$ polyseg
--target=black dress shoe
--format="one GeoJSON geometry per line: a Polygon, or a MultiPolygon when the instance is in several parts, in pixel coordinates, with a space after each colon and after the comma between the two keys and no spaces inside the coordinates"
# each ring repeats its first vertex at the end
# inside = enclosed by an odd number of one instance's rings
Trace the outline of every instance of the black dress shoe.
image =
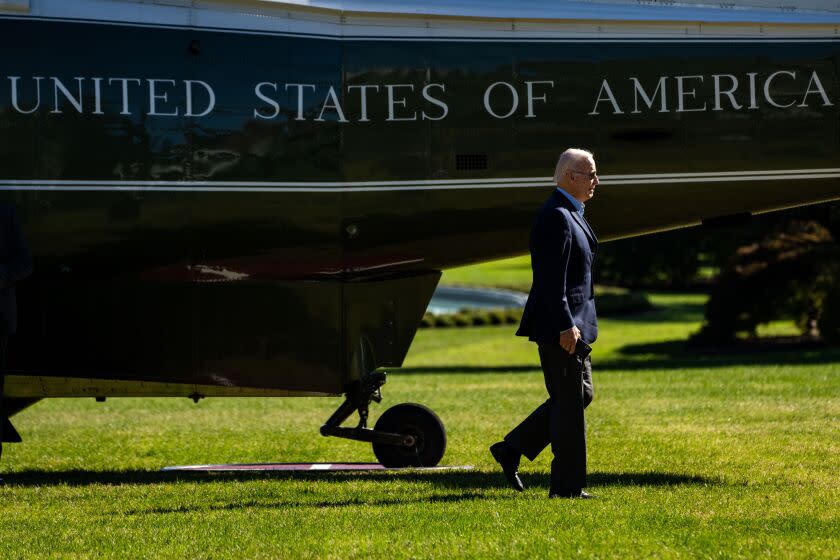
{"type": "Polygon", "coordinates": [[[560,498],[595,499],[595,496],[586,492],[582,490],[574,490],[570,491],[550,491],[549,498],[560,498]]]}
{"type": "Polygon", "coordinates": [[[525,489],[518,475],[518,470],[520,455],[505,442],[501,441],[491,446],[489,450],[494,458],[500,465],[507,480],[514,489],[521,492],[525,489]]]}

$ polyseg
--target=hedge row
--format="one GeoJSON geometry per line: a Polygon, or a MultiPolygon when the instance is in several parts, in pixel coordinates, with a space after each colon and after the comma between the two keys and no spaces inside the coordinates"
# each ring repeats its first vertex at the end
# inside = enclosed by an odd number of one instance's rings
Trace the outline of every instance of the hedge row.
{"type": "MultiPolygon", "coordinates": [[[[436,314],[426,313],[421,320],[420,328],[437,328],[516,324],[521,320],[523,309],[496,309],[492,310],[478,309],[462,309],[456,313],[448,314],[436,314]]],[[[639,292],[628,292],[624,293],[609,293],[597,296],[597,309],[599,316],[612,316],[647,311],[653,307],[646,295],[639,292]]]]}
{"type": "Polygon", "coordinates": [[[423,317],[420,324],[421,328],[440,327],[458,327],[515,324],[520,321],[523,311],[522,309],[495,309],[491,310],[477,309],[463,309],[458,312],[450,314],[432,314],[427,312],[423,317]]]}
{"type": "Polygon", "coordinates": [[[653,309],[653,305],[646,294],[642,292],[638,292],[628,291],[629,292],[601,293],[596,292],[597,296],[597,311],[599,316],[612,316],[643,312],[653,309]]]}

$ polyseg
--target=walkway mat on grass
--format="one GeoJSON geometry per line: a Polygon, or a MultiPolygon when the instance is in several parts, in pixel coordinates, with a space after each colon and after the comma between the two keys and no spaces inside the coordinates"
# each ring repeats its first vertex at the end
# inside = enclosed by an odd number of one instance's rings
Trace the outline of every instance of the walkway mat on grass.
{"type": "Polygon", "coordinates": [[[414,467],[408,468],[387,468],[377,463],[345,463],[267,463],[233,464],[192,465],[184,466],[170,466],[162,468],[161,471],[168,472],[237,472],[246,471],[251,472],[274,471],[389,471],[410,470],[425,471],[448,470],[472,470],[472,465],[459,466],[414,467]]]}

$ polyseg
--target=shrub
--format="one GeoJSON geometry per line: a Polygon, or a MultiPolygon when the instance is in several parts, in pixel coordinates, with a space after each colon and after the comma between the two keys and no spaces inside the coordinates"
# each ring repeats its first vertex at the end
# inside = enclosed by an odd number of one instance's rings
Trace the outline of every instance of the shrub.
{"type": "Polygon", "coordinates": [[[505,324],[506,320],[506,316],[504,310],[492,310],[488,312],[488,317],[490,321],[490,324],[494,325],[498,325],[505,324]]]}
{"type": "Polygon", "coordinates": [[[472,316],[467,312],[460,312],[452,316],[453,318],[454,326],[460,327],[471,326],[473,323],[472,316]]]}
{"type": "Polygon", "coordinates": [[[825,297],[832,286],[837,257],[837,249],[828,230],[816,222],[792,222],[783,230],[770,235],[760,242],[740,247],[733,260],[723,270],[712,292],[705,311],[706,324],[696,338],[705,342],[733,341],[738,333],[745,332],[754,336],[758,325],[782,317],[793,317],[804,333],[814,334],[825,297]]]}
{"type": "Polygon", "coordinates": [[[439,315],[435,316],[435,323],[434,323],[436,327],[451,327],[455,324],[453,315],[446,314],[444,315],[439,315]]]}
{"type": "Polygon", "coordinates": [[[486,310],[477,310],[472,313],[472,324],[475,326],[482,326],[491,324],[489,314],[486,310]]]}
{"type": "Polygon", "coordinates": [[[825,298],[821,316],[818,322],[819,329],[821,334],[826,341],[834,343],[840,343],[840,283],[836,283],[828,292],[825,298]]]}
{"type": "Polygon", "coordinates": [[[519,323],[522,317],[523,313],[523,309],[508,309],[505,313],[505,323],[510,324],[515,324],[519,323]]]}

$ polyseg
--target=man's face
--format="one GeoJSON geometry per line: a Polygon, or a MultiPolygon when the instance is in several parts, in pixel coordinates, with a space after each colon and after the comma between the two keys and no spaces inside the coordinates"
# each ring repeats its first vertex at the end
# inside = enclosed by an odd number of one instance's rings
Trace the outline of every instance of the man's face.
{"type": "Polygon", "coordinates": [[[599,183],[595,163],[592,158],[582,158],[567,171],[569,187],[568,192],[577,200],[583,203],[592,198],[596,187],[599,183]]]}

